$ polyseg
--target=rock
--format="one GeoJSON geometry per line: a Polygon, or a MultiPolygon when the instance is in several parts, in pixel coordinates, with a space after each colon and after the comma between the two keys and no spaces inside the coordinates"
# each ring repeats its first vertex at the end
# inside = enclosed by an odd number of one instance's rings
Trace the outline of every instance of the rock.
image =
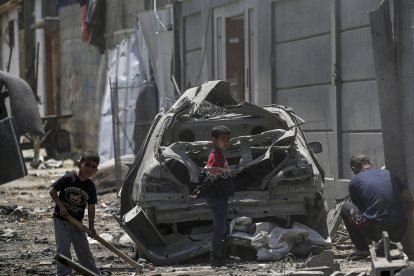
{"type": "Polygon", "coordinates": [[[40,214],[47,213],[48,211],[48,210],[44,208],[39,208],[37,207],[31,211],[28,212],[35,215],[40,214]]]}
{"type": "Polygon", "coordinates": [[[34,241],[36,245],[37,244],[47,244],[49,243],[47,239],[48,238],[41,238],[35,237],[34,241]]]}
{"type": "Polygon", "coordinates": [[[21,257],[19,257],[23,260],[29,259],[33,256],[29,253],[25,254],[21,254],[21,257]]]}
{"type": "Polygon", "coordinates": [[[101,267],[104,269],[112,268],[114,266],[111,264],[106,264],[101,267]]]}
{"type": "Polygon", "coordinates": [[[49,266],[53,265],[53,262],[51,261],[41,261],[43,262],[39,262],[38,265],[42,266],[46,266],[47,264],[47,266],[51,265],[49,266]]]}
{"type": "Polygon", "coordinates": [[[113,241],[113,236],[107,233],[103,233],[99,235],[99,236],[107,242],[110,243],[113,241]]]}
{"type": "Polygon", "coordinates": [[[0,214],[7,215],[11,214],[17,207],[18,206],[0,206],[0,214]]]}
{"type": "Polygon", "coordinates": [[[5,229],[3,230],[2,231],[2,235],[1,233],[0,237],[5,238],[12,238],[17,237],[17,232],[15,230],[9,229],[5,229]]]}
{"type": "Polygon", "coordinates": [[[20,206],[16,208],[16,210],[15,208],[11,214],[12,215],[16,217],[20,218],[25,216],[25,211],[24,213],[23,207],[20,206]]]}
{"type": "Polygon", "coordinates": [[[319,254],[311,257],[305,264],[306,267],[328,267],[332,268],[331,274],[333,271],[335,266],[334,259],[334,254],[332,251],[326,250],[319,254]]]}
{"type": "Polygon", "coordinates": [[[135,245],[134,241],[130,238],[128,234],[124,234],[119,240],[119,244],[126,247],[129,246],[133,246],[135,245]]]}
{"type": "Polygon", "coordinates": [[[44,164],[46,167],[47,168],[58,168],[62,167],[63,163],[63,161],[62,160],[48,159],[48,160],[44,162],[44,164]]]}
{"type": "Polygon", "coordinates": [[[115,232],[111,232],[112,237],[113,235],[114,241],[114,242],[119,243],[120,238],[124,235],[124,231],[113,231],[115,232]]]}
{"type": "MultiPolygon", "coordinates": [[[[98,236],[100,237],[106,241],[106,242],[111,243],[113,242],[113,236],[107,233],[103,233],[98,236]]],[[[92,238],[88,237],[87,239],[88,239],[89,244],[101,244],[98,241],[92,238]]]]}

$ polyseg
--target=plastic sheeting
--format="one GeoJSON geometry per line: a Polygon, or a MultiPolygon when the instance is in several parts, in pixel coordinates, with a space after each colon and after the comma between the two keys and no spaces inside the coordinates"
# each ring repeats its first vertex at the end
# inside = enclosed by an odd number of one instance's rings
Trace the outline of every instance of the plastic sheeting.
{"type": "Polygon", "coordinates": [[[135,111],[137,98],[145,79],[145,75],[140,53],[140,33],[138,30],[132,35],[123,41],[113,50],[108,50],[107,55],[107,68],[105,89],[101,111],[99,136],[98,145],[98,152],[103,162],[114,158],[113,130],[111,102],[111,87],[117,79],[118,83],[118,99],[120,127],[120,156],[133,153],[135,147],[133,138],[135,121],[136,117],[135,111]]]}
{"type": "Polygon", "coordinates": [[[319,233],[307,226],[297,222],[293,223],[292,228],[284,228],[276,226],[276,224],[269,222],[256,223],[255,226],[256,230],[253,236],[240,230],[243,229],[251,229],[252,227],[248,225],[251,220],[246,217],[236,218],[231,222],[231,229],[236,232],[232,232],[231,237],[241,238],[251,240],[251,246],[257,250],[257,261],[277,261],[284,258],[289,252],[299,252],[307,254],[313,249],[327,249],[331,247],[331,243],[323,238],[319,233]]]}

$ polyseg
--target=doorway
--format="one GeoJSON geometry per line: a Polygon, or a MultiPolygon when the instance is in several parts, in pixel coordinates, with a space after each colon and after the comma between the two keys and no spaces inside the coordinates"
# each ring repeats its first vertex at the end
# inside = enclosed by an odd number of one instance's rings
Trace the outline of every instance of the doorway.
{"type": "Polygon", "coordinates": [[[244,59],[245,55],[244,42],[244,18],[243,14],[238,16],[226,18],[226,41],[225,45],[226,51],[226,80],[230,82],[231,88],[231,92],[234,97],[241,101],[245,101],[244,80],[244,72],[245,64],[244,59]]]}

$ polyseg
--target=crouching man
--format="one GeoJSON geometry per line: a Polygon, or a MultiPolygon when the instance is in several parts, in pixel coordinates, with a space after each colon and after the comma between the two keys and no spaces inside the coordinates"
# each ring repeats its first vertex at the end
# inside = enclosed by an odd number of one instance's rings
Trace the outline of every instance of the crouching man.
{"type": "Polygon", "coordinates": [[[372,241],[377,241],[381,239],[383,231],[387,231],[392,241],[396,242],[401,240],[406,230],[406,210],[412,209],[412,197],[407,188],[399,179],[388,170],[378,169],[374,169],[367,155],[363,154],[351,156],[350,164],[351,168],[355,175],[351,180],[348,187],[350,196],[352,202],[346,202],[342,207],[341,212],[341,216],[356,250],[349,258],[354,260],[365,258],[369,256],[368,244],[372,241]]]}

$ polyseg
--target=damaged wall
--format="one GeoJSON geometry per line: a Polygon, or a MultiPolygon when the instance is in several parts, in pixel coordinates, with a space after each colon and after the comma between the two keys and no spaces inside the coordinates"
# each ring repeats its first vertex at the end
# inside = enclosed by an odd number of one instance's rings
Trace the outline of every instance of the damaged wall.
{"type": "Polygon", "coordinates": [[[102,90],[97,90],[97,83],[101,60],[101,56],[97,48],[81,41],[81,30],[80,8],[79,4],[72,4],[59,9],[60,27],[60,80],[61,106],[62,114],[72,113],[73,117],[68,124],[68,129],[71,134],[72,142],[72,150],[87,149],[95,150],[97,146],[100,110],[102,95],[102,90]]]}

